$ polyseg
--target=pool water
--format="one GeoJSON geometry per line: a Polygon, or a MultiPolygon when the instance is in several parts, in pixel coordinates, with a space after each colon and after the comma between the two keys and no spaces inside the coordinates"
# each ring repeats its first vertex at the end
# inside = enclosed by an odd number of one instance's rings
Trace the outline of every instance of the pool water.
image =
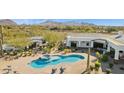
{"type": "Polygon", "coordinates": [[[84,56],[75,54],[71,55],[66,55],[68,56],[61,55],[46,57],[40,58],[36,60],[34,60],[31,62],[31,66],[35,68],[41,68],[51,65],[55,65],[63,62],[64,63],[68,63],[66,62],[70,63],[68,62],[74,63],[72,62],[77,62],[84,59],[84,56]]]}

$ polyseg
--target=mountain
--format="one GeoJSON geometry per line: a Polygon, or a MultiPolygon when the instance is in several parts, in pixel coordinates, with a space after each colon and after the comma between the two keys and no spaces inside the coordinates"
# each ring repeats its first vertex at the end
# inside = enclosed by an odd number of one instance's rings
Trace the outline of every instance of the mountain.
{"type": "Polygon", "coordinates": [[[68,22],[64,23],[65,25],[72,26],[89,26],[94,25],[94,24],[82,22],[68,22]]]}
{"type": "Polygon", "coordinates": [[[42,26],[51,26],[49,27],[56,26],[62,26],[64,24],[60,22],[56,22],[51,20],[46,20],[46,21],[39,24],[42,26]]]}
{"type": "Polygon", "coordinates": [[[47,20],[44,22],[40,23],[40,25],[45,26],[50,26],[48,27],[57,26],[90,26],[94,25],[94,24],[82,22],[81,20],[81,22],[77,21],[73,21],[63,22],[59,22],[51,20],[47,20]]]}
{"type": "Polygon", "coordinates": [[[12,21],[14,20],[6,19],[0,19],[0,25],[17,25],[16,22],[12,21]]]}

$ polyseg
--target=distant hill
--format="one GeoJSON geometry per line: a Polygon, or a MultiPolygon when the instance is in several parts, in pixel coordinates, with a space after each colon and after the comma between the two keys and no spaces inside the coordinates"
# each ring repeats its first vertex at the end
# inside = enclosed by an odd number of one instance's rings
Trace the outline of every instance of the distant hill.
{"type": "Polygon", "coordinates": [[[40,23],[40,25],[45,26],[50,26],[51,27],[56,26],[60,26],[65,25],[59,22],[57,22],[46,20],[48,21],[46,21],[42,23],[40,23]]]}
{"type": "Polygon", "coordinates": [[[0,19],[0,25],[17,25],[16,22],[13,21],[9,19],[0,19]]]}
{"type": "Polygon", "coordinates": [[[48,20],[44,22],[39,25],[52,27],[55,26],[93,26],[94,24],[82,22],[75,21],[65,22],[57,22],[50,20],[48,20]]]}
{"type": "MultiPolygon", "coordinates": [[[[93,26],[95,25],[91,23],[87,23],[80,20],[74,20],[65,22],[61,22],[55,21],[51,19],[47,19],[49,20],[45,20],[43,21],[42,19],[42,23],[34,24],[37,25],[45,26],[52,27],[65,26],[93,26]]],[[[0,25],[21,25],[19,24],[17,24],[14,20],[8,19],[0,19],[0,25]]],[[[20,24],[22,25],[29,25],[25,23],[25,24],[20,24]]],[[[31,23],[33,21],[31,20],[30,20],[31,23]]],[[[28,21],[24,21],[24,22],[28,22],[28,21]]],[[[21,21],[22,21],[22,20],[21,19],[21,21]]],[[[36,21],[37,21],[37,20],[36,19],[36,21]]]]}

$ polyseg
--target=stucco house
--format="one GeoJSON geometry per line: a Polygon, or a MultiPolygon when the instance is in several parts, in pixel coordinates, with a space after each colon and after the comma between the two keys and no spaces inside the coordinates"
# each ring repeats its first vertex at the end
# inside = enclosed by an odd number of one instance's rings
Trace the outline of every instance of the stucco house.
{"type": "Polygon", "coordinates": [[[7,44],[3,44],[2,47],[4,51],[15,51],[19,49],[11,45],[7,44]]]}
{"type": "Polygon", "coordinates": [[[43,46],[41,45],[45,42],[44,41],[43,37],[39,36],[33,36],[35,37],[31,37],[30,39],[32,43],[34,43],[39,46],[43,46]]]}
{"type": "Polygon", "coordinates": [[[92,47],[90,48],[100,47],[106,49],[106,51],[111,52],[109,51],[114,50],[114,58],[115,60],[119,60],[120,56],[122,56],[124,53],[124,36],[123,32],[120,32],[116,35],[111,35],[96,33],[70,33],[67,35],[66,42],[66,46],[71,47],[78,47],[85,48],[92,47]]]}

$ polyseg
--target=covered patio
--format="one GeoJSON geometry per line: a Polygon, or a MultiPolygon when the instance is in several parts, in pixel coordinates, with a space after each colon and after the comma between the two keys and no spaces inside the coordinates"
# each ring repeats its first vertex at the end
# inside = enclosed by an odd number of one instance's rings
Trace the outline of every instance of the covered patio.
{"type": "Polygon", "coordinates": [[[115,39],[117,38],[107,35],[99,34],[95,33],[89,34],[90,33],[85,34],[87,33],[80,34],[82,33],[72,33],[68,35],[66,41],[66,46],[74,48],[90,48],[88,47],[95,48],[104,49],[105,51],[103,52],[111,52],[111,48],[112,49],[114,50],[113,54],[113,58],[116,60],[122,59],[124,54],[124,42],[122,42],[115,39]]]}

